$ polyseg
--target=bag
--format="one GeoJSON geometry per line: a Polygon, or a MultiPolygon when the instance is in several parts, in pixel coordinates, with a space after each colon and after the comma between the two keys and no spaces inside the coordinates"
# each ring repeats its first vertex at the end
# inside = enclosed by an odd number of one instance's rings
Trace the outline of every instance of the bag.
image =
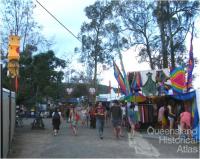
{"type": "Polygon", "coordinates": [[[58,112],[55,112],[53,116],[53,120],[60,120],[60,116],[58,112]]]}

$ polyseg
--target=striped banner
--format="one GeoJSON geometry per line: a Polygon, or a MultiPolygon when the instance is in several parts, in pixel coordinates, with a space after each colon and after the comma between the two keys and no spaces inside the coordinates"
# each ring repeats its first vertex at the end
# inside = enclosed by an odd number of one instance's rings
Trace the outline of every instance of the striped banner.
{"type": "Polygon", "coordinates": [[[127,95],[126,85],[124,81],[124,79],[121,72],[120,71],[118,67],[114,61],[113,60],[114,74],[114,75],[118,83],[120,88],[120,92],[124,94],[125,95],[127,95]]]}
{"type": "Polygon", "coordinates": [[[187,85],[186,83],[187,88],[187,92],[189,92],[189,91],[192,87],[192,74],[194,66],[193,50],[193,44],[192,46],[193,37],[194,23],[193,24],[192,29],[192,33],[191,37],[190,46],[189,58],[187,70],[187,85]]]}

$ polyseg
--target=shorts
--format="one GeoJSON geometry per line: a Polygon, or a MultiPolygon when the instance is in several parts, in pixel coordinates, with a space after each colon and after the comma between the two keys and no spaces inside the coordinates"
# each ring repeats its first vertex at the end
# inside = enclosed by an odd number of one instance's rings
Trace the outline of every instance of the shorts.
{"type": "Polygon", "coordinates": [[[116,120],[117,119],[113,120],[112,121],[113,127],[116,127],[121,126],[121,120],[120,119],[116,120]]]}

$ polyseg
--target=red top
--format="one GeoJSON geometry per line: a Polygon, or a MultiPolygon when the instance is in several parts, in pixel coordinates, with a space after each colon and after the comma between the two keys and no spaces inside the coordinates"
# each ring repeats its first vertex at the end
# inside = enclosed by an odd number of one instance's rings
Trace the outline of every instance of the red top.
{"type": "Polygon", "coordinates": [[[102,119],[106,118],[105,117],[105,108],[101,106],[99,107],[97,107],[95,113],[96,113],[96,117],[102,119]]]}

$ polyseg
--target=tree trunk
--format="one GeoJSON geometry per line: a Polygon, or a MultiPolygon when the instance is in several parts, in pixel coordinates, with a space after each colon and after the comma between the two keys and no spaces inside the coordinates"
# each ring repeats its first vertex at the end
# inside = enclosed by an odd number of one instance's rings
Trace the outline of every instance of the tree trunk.
{"type": "Polygon", "coordinates": [[[167,43],[165,37],[166,39],[165,32],[165,23],[163,15],[164,11],[164,3],[166,2],[162,1],[158,1],[157,5],[158,4],[157,8],[158,6],[158,13],[159,11],[157,19],[158,21],[161,37],[162,52],[163,58],[163,68],[168,68],[168,56],[167,47],[167,43]]]}
{"type": "Polygon", "coordinates": [[[148,38],[145,36],[147,46],[146,46],[148,57],[149,55],[149,60],[151,69],[154,70],[155,68],[152,60],[150,47],[149,44],[148,38]]]}
{"type": "MultiPolygon", "coordinates": [[[[170,21],[171,17],[169,17],[168,18],[168,29],[169,33],[170,47],[171,62],[171,67],[174,68],[175,68],[175,61],[174,46],[173,38],[172,34],[171,21],[171,19],[170,21]]],[[[168,5],[170,5],[168,1],[167,3],[167,12],[168,16],[170,16],[170,6],[168,5]]]]}
{"type": "Polygon", "coordinates": [[[93,82],[95,90],[96,90],[96,86],[97,74],[97,51],[95,51],[95,60],[94,58],[95,62],[94,60],[95,64],[94,77],[93,82]]]}

